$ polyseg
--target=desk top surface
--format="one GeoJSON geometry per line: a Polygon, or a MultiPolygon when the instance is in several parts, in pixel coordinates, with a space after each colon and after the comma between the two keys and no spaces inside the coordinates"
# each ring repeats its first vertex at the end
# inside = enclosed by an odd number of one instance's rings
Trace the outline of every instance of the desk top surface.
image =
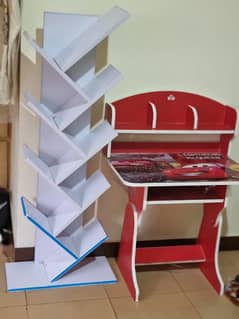
{"type": "Polygon", "coordinates": [[[204,153],[182,152],[180,153],[156,153],[134,154],[116,153],[111,156],[109,160],[112,169],[124,185],[131,187],[142,187],[173,186],[183,186],[214,185],[239,185],[239,163],[237,163],[231,159],[219,153],[204,153]]]}

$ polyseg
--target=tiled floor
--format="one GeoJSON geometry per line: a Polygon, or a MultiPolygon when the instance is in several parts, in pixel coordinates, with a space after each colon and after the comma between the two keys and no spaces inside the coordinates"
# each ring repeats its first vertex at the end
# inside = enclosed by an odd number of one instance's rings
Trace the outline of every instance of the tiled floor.
{"type": "MultiPolygon", "coordinates": [[[[139,272],[137,274],[141,291],[141,299],[139,303],[133,302],[123,281],[114,259],[110,259],[111,264],[118,278],[119,282],[114,285],[85,287],[65,289],[56,289],[41,291],[14,293],[7,293],[6,289],[4,267],[5,257],[0,254],[0,319],[42,319],[55,318],[60,319],[69,318],[90,319],[132,319],[162,319],[196,319],[200,318],[205,319],[239,319],[239,308],[231,303],[224,297],[220,297],[214,292],[201,273],[196,269],[187,269],[181,268],[170,270],[139,272]]],[[[239,273],[239,251],[235,252],[222,252],[220,255],[220,262],[221,270],[225,280],[232,278],[235,274],[239,273]]]]}

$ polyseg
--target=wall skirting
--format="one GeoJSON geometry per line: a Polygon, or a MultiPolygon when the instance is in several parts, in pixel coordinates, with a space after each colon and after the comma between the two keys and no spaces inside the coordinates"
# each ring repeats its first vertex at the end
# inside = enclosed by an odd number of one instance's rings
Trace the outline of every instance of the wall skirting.
{"type": "MultiPolygon", "coordinates": [[[[154,247],[162,246],[185,245],[191,245],[195,243],[197,239],[172,239],[168,240],[164,240],[144,241],[138,241],[138,247],[145,247],[156,246],[154,247]]],[[[118,253],[119,245],[118,241],[113,243],[105,243],[93,252],[90,256],[98,256],[103,255],[109,257],[117,257],[118,253]]],[[[228,237],[221,237],[220,249],[221,251],[234,250],[239,250],[239,236],[232,236],[228,237]]],[[[26,248],[15,248],[14,251],[15,256],[14,257],[15,261],[29,261],[34,259],[34,247],[28,247],[26,248]]]]}

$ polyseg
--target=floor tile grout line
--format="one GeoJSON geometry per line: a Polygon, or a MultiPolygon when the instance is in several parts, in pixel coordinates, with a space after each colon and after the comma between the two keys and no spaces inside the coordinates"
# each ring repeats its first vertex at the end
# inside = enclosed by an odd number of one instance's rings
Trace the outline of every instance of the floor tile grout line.
{"type": "Polygon", "coordinates": [[[179,282],[176,277],[173,273],[171,273],[177,283],[181,290],[181,292],[189,302],[190,303],[192,307],[198,315],[200,319],[203,319],[199,311],[196,307],[192,302],[188,296],[187,295],[185,291],[179,282]]]}
{"type": "Polygon", "coordinates": [[[180,289],[180,291],[184,293],[184,290],[182,286],[179,281],[178,281],[176,277],[172,271],[170,271],[170,273],[175,281],[176,281],[177,284],[180,289]]]}
{"type": "MultiPolygon", "coordinates": [[[[163,292],[155,291],[149,296],[154,296],[169,295],[173,293],[174,294],[178,294],[182,293],[181,289],[180,291],[173,292],[171,291],[163,292]]],[[[126,296],[121,295],[123,296],[118,296],[108,297],[112,300],[113,299],[125,299],[129,298],[132,299],[132,296],[130,295],[124,295],[126,296]]],[[[142,294],[143,297],[146,297],[144,296],[146,295],[142,294]]]]}
{"type": "Polygon", "coordinates": [[[104,287],[105,291],[109,302],[113,312],[116,319],[118,319],[118,317],[115,309],[114,308],[112,301],[108,293],[106,287],[105,289],[105,285],[104,287]]]}
{"type": "Polygon", "coordinates": [[[0,311],[1,309],[16,308],[23,308],[24,306],[25,310],[27,306],[22,304],[23,305],[12,305],[0,306],[0,311]]]}
{"type": "Polygon", "coordinates": [[[26,306],[28,306],[28,297],[26,291],[24,291],[25,298],[26,306]]]}
{"type": "Polygon", "coordinates": [[[198,315],[200,319],[204,319],[203,318],[201,315],[201,314],[197,308],[192,302],[188,296],[187,296],[186,292],[183,292],[184,295],[191,305],[195,311],[198,315]]]}
{"type": "Polygon", "coordinates": [[[107,300],[108,298],[109,297],[105,298],[101,297],[103,298],[96,297],[98,298],[89,298],[74,300],[69,300],[65,301],[65,300],[60,301],[48,302],[34,303],[30,303],[26,305],[29,306],[36,306],[43,305],[58,304],[73,303],[77,302],[92,301],[103,300],[107,300]]]}
{"type": "Polygon", "coordinates": [[[27,304],[26,309],[27,319],[30,319],[30,315],[28,306],[27,304]]]}
{"type": "Polygon", "coordinates": [[[177,285],[180,290],[180,292],[184,292],[184,290],[180,283],[177,279],[172,270],[169,270],[168,272],[173,280],[175,281],[177,285]]]}

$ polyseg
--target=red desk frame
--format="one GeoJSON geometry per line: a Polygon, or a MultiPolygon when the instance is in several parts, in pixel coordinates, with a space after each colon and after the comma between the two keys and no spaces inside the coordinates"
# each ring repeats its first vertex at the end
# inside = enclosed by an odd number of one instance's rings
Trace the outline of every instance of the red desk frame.
{"type": "MultiPolygon", "coordinates": [[[[128,202],[125,212],[118,259],[118,264],[132,297],[137,302],[139,298],[139,290],[135,267],[136,265],[170,263],[198,263],[199,268],[217,292],[221,295],[225,289],[220,273],[218,263],[218,255],[222,221],[222,210],[225,205],[227,185],[239,185],[238,181],[221,180],[213,181],[195,181],[168,183],[130,183],[122,179],[116,170],[112,167],[122,183],[128,187],[128,202]],[[192,200],[189,196],[182,199],[156,200],[153,204],[179,204],[202,203],[204,207],[203,216],[197,241],[195,245],[145,248],[136,248],[138,227],[143,213],[150,200],[149,193],[152,188],[157,187],[158,192],[166,188],[167,194],[167,187],[200,186],[216,185],[216,193],[210,198],[197,197],[192,200]]],[[[124,142],[115,140],[107,149],[108,156],[115,153],[184,152],[215,152],[227,155],[230,142],[235,135],[237,116],[236,110],[208,98],[191,93],[168,91],[139,94],[122,99],[106,105],[106,116],[119,134],[157,134],[162,140],[158,142],[124,142]],[[164,140],[164,135],[170,136],[169,142],[164,140]]]]}

